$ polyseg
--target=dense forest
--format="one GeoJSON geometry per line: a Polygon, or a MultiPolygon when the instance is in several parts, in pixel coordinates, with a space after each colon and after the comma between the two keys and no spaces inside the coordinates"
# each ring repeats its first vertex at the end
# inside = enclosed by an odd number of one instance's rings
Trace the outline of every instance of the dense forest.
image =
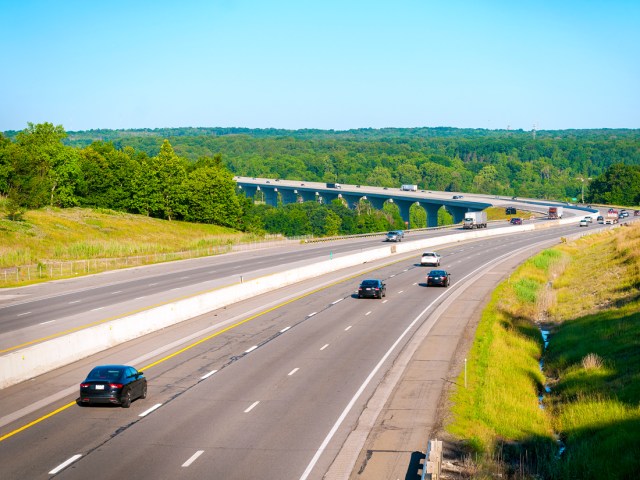
{"type": "Polygon", "coordinates": [[[291,235],[310,234],[323,235],[385,230],[403,225],[396,211],[349,210],[340,205],[292,205],[276,209],[248,201],[236,190],[232,175],[255,176],[393,187],[402,184],[417,184],[421,189],[470,192],[560,200],[581,199],[583,194],[586,201],[632,206],[640,204],[640,130],[612,129],[526,132],[522,131],[440,128],[390,129],[363,129],[346,131],[210,128],[66,131],[62,127],[46,123],[0,134],[0,194],[6,197],[10,215],[16,217],[25,209],[50,205],[62,207],[82,206],[114,209],[161,218],[220,224],[246,230],[276,232],[291,235]]]}

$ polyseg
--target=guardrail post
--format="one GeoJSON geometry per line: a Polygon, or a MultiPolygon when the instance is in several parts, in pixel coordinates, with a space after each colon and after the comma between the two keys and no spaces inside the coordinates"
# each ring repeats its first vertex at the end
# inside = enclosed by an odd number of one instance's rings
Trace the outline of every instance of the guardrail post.
{"type": "Polygon", "coordinates": [[[422,471],[421,480],[440,480],[441,476],[442,454],[442,442],[436,439],[429,441],[422,471]]]}

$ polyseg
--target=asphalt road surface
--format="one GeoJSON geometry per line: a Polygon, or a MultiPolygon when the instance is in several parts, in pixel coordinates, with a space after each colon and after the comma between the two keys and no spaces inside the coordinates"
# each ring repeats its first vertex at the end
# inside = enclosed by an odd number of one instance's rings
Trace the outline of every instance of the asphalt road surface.
{"type": "MultiPolygon", "coordinates": [[[[3,390],[0,405],[0,460],[3,478],[116,478],[123,477],[151,478],[292,479],[321,479],[335,461],[370,399],[416,332],[427,322],[438,322],[445,328],[447,319],[435,319],[434,314],[450,295],[466,295],[460,290],[473,287],[471,282],[498,261],[516,252],[539,250],[581,230],[573,225],[441,247],[437,250],[443,255],[442,267],[452,272],[451,288],[425,287],[425,276],[429,269],[418,266],[419,254],[367,265],[281,289],[222,309],[141,338],[29,381],[3,390]],[[78,385],[93,365],[103,363],[129,363],[144,371],[149,381],[149,398],[135,401],[129,410],[116,407],[79,407],[76,403],[78,385]],[[355,291],[362,278],[382,278],[387,284],[387,297],[381,300],[356,298],[355,291]]],[[[457,335],[440,337],[437,342],[455,349],[457,335]]]]}

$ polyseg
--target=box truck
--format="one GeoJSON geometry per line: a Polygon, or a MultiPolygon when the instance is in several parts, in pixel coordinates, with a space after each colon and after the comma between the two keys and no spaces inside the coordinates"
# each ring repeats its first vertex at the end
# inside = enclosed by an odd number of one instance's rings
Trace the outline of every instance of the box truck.
{"type": "Polygon", "coordinates": [[[555,206],[551,207],[551,205],[548,209],[548,218],[551,219],[558,219],[562,218],[563,214],[563,207],[559,206],[555,206]]]}
{"type": "Polygon", "coordinates": [[[487,228],[487,215],[485,211],[466,212],[463,222],[463,229],[483,228],[487,228]]]}
{"type": "Polygon", "coordinates": [[[411,184],[405,184],[407,185],[402,185],[401,188],[402,191],[417,191],[418,187],[417,185],[411,184]]]}

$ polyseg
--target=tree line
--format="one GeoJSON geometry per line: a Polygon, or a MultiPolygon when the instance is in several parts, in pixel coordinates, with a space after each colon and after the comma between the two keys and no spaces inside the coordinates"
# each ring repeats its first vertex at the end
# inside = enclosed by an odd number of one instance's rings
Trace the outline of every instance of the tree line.
{"type": "MultiPolygon", "coordinates": [[[[0,194],[6,197],[10,216],[17,217],[23,210],[50,205],[64,208],[76,206],[112,209],[167,219],[218,224],[245,230],[302,235],[327,235],[361,233],[404,227],[394,205],[379,212],[366,206],[354,212],[337,202],[327,205],[289,205],[278,208],[255,204],[237,191],[232,175],[255,176],[393,187],[403,184],[417,184],[422,189],[566,200],[585,197],[585,201],[625,205],[640,205],[640,130],[579,130],[531,133],[520,131],[494,131],[479,129],[366,129],[338,132],[317,130],[185,129],[94,130],[83,132],[66,132],[62,126],[29,124],[25,131],[0,133],[0,194]]],[[[422,225],[421,213],[412,211],[412,226],[422,225]]],[[[450,221],[444,211],[440,223],[450,221]]]]}

